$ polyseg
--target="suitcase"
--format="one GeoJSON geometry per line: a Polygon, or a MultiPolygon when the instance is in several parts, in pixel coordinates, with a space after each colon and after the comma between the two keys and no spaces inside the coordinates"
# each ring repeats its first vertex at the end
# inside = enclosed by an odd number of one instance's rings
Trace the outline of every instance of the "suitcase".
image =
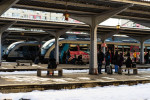
{"type": "Polygon", "coordinates": [[[112,74],[113,73],[112,68],[112,66],[110,65],[108,66],[106,66],[107,72],[107,74],[112,74]]]}
{"type": "Polygon", "coordinates": [[[136,68],[136,63],[132,63],[132,68],[136,68]]]}
{"type": "Polygon", "coordinates": [[[118,74],[122,74],[122,68],[118,68],[118,74]]]}

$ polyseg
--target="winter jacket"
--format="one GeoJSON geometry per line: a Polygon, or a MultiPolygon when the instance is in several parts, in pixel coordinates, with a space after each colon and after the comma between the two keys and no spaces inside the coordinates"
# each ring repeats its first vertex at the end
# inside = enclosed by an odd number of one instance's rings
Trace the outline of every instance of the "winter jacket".
{"type": "Polygon", "coordinates": [[[102,63],[100,62],[104,61],[104,53],[103,52],[99,52],[98,55],[98,63],[102,63]]]}
{"type": "Polygon", "coordinates": [[[130,57],[128,57],[125,63],[126,63],[126,68],[131,68],[132,66],[132,61],[130,57]]]}

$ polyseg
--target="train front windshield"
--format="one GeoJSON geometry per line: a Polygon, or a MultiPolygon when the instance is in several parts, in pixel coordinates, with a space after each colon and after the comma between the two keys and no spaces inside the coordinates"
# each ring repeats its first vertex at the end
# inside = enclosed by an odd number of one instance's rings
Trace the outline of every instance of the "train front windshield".
{"type": "Polygon", "coordinates": [[[47,49],[51,46],[52,46],[55,40],[53,39],[48,41],[42,46],[42,49],[47,49]]]}
{"type": "Polygon", "coordinates": [[[23,41],[19,41],[21,42],[17,42],[13,43],[10,45],[8,47],[4,53],[4,54],[8,54],[14,47],[20,43],[25,42],[23,41]]]}
{"type": "MultiPolygon", "coordinates": [[[[48,41],[42,46],[41,51],[41,55],[43,55],[44,56],[48,49],[55,43],[55,39],[52,39],[48,41]]],[[[63,38],[59,38],[59,42],[61,40],[63,40],[63,38]]]]}
{"type": "Polygon", "coordinates": [[[56,39],[52,39],[48,41],[42,46],[41,51],[41,55],[45,55],[45,54],[50,47],[54,44],[55,40],[56,39]]]}

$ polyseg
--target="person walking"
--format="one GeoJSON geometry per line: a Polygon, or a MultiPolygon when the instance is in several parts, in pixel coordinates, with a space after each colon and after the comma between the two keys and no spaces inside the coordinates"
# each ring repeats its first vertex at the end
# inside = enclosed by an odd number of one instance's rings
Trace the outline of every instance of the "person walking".
{"type": "Polygon", "coordinates": [[[104,54],[101,49],[98,54],[98,73],[101,74],[102,74],[101,71],[102,65],[103,60],[104,62],[104,54]]]}

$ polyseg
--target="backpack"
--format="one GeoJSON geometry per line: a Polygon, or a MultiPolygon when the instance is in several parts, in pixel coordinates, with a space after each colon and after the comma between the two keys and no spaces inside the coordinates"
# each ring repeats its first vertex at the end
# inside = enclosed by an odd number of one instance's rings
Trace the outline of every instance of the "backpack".
{"type": "Polygon", "coordinates": [[[54,59],[50,59],[48,64],[48,68],[51,69],[56,69],[57,67],[56,60],[54,59]]]}
{"type": "Polygon", "coordinates": [[[118,54],[117,61],[120,61],[120,56],[118,54]]]}
{"type": "Polygon", "coordinates": [[[110,55],[108,55],[108,61],[110,59],[110,55]]]}

